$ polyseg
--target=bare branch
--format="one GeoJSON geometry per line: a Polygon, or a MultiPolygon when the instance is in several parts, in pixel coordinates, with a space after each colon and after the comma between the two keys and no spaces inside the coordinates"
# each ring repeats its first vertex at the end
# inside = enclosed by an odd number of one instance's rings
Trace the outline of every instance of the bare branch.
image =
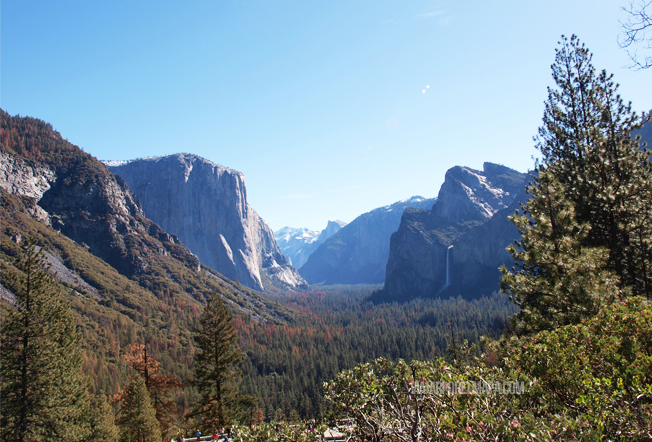
{"type": "Polygon", "coordinates": [[[635,70],[646,69],[652,67],[652,55],[646,55],[640,56],[635,48],[631,50],[632,46],[641,45],[644,51],[648,51],[652,49],[652,17],[648,12],[648,7],[652,4],[652,0],[631,0],[629,6],[621,8],[627,13],[627,19],[624,21],[620,21],[623,31],[618,39],[618,43],[621,48],[627,49],[627,52],[633,64],[627,67],[635,70]]]}

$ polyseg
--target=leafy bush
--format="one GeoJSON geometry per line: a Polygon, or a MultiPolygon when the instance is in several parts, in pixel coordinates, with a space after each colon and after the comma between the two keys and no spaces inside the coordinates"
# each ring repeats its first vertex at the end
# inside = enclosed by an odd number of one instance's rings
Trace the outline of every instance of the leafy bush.
{"type": "MultiPolygon", "coordinates": [[[[455,361],[450,364],[441,359],[425,362],[393,363],[381,358],[345,371],[324,386],[334,421],[346,421],[349,425],[340,425],[340,430],[348,433],[356,440],[385,441],[454,440],[617,440],[649,440],[652,436],[652,305],[640,298],[630,298],[625,302],[604,308],[597,316],[580,324],[566,326],[553,331],[545,331],[530,337],[510,340],[504,364],[489,366],[482,357],[469,362],[455,361]],[[523,394],[498,394],[485,388],[496,384],[524,386],[523,394]],[[440,391],[423,390],[423,385],[438,386],[440,391]],[[466,387],[464,391],[454,391],[459,386],[466,387]]],[[[469,353],[465,344],[461,353],[469,353]]]]}

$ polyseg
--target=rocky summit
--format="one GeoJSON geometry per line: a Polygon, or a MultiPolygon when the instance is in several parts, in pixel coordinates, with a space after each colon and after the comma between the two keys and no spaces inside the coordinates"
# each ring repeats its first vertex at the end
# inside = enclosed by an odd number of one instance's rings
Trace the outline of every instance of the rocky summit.
{"type": "Polygon", "coordinates": [[[391,237],[383,296],[389,299],[401,300],[419,297],[454,296],[459,294],[465,297],[488,295],[498,287],[500,265],[510,263],[510,256],[504,249],[518,237],[518,233],[507,217],[514,213],[520,201],[526,199],[525,191],[526,175],[500,165],[484,162],[483,171],[457,166],[448,170],[436,202],[431,210],[406,209],[401,220],[398,230],[391,237]]]}
{"type": "Polygon", "coordinates": [[[203,263],[229,278],[256,290],[265,290],[265,280],[270,284],[291,289],[307,289],[308,285],[280,251],[270,227],[248,204],[243,173],[213,163],[196,155],[180,153],[163,157],[149,158],[123,162],[106,162],[112,172],[125,180],[129,187],[140,200],[145,214],[165,230],[178,236],[181,240],[203,263]]]}

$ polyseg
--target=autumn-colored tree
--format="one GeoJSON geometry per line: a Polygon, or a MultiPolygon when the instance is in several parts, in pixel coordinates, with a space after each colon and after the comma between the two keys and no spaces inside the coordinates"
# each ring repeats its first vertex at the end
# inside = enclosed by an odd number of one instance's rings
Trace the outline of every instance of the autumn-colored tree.
{"type": "Polygon", "coordinates": [[[174,421],[175,417],[178,413],[177,405],[175,404],[173,396],[174,391],[185,386],[177,377],[159,372],[161,363],[148,354],[146,345],[135,343],[130,346],[130,352],[124,356],[125,361],[142,376],[146,387],[151,397],[156,413],[156,417],[160,423],[161,431],[169,428],[174,421]]]}
{"type": "Polygon", "coordinates": [[[265,417],[262,409],[261,408],[257,408],[253,414],[251,420],[251,425],[259,425],[263,423],[265,419],[265,417]]]}

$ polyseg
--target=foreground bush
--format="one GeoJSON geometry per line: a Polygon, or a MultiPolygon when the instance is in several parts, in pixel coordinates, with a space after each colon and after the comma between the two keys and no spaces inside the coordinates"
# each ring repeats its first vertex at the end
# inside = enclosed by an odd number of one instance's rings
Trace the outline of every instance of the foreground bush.
{"type": "Polygon", "coordinates": [[[623,302],[605,308],[596,316],[577,325],[563,327],[551,332],[543,332],[530,338],[520,340],[520,348],[513,348],[507,364],[511,371],[537,380],[528,394],[532,401],[532,407],[545,416],[556,414],[564,414],[594,429],[596,433],[609,439],[636,437],[652,437],[652,305],[640,298],[631,298],[623,302]]]}
{"type": "Polygon", "coordinates": [[[569,326],[508,342],[507,358],[500,365],[488,366],[481,358],[468,362],[455,361],[450,365],[442,359],[428,362],[392,362],[380,359],[343,372],[333,381],[325,385],[326,396],[334,415],[342,424],[340,430],[361,441],[489,440],[649,440],[652,436],[652,306],[639,298],[632,298],[623,303],[604,308],[597,316],[581,324],[569,326]],[[488,389],[499,384],[499,391],[488,389]]]}

